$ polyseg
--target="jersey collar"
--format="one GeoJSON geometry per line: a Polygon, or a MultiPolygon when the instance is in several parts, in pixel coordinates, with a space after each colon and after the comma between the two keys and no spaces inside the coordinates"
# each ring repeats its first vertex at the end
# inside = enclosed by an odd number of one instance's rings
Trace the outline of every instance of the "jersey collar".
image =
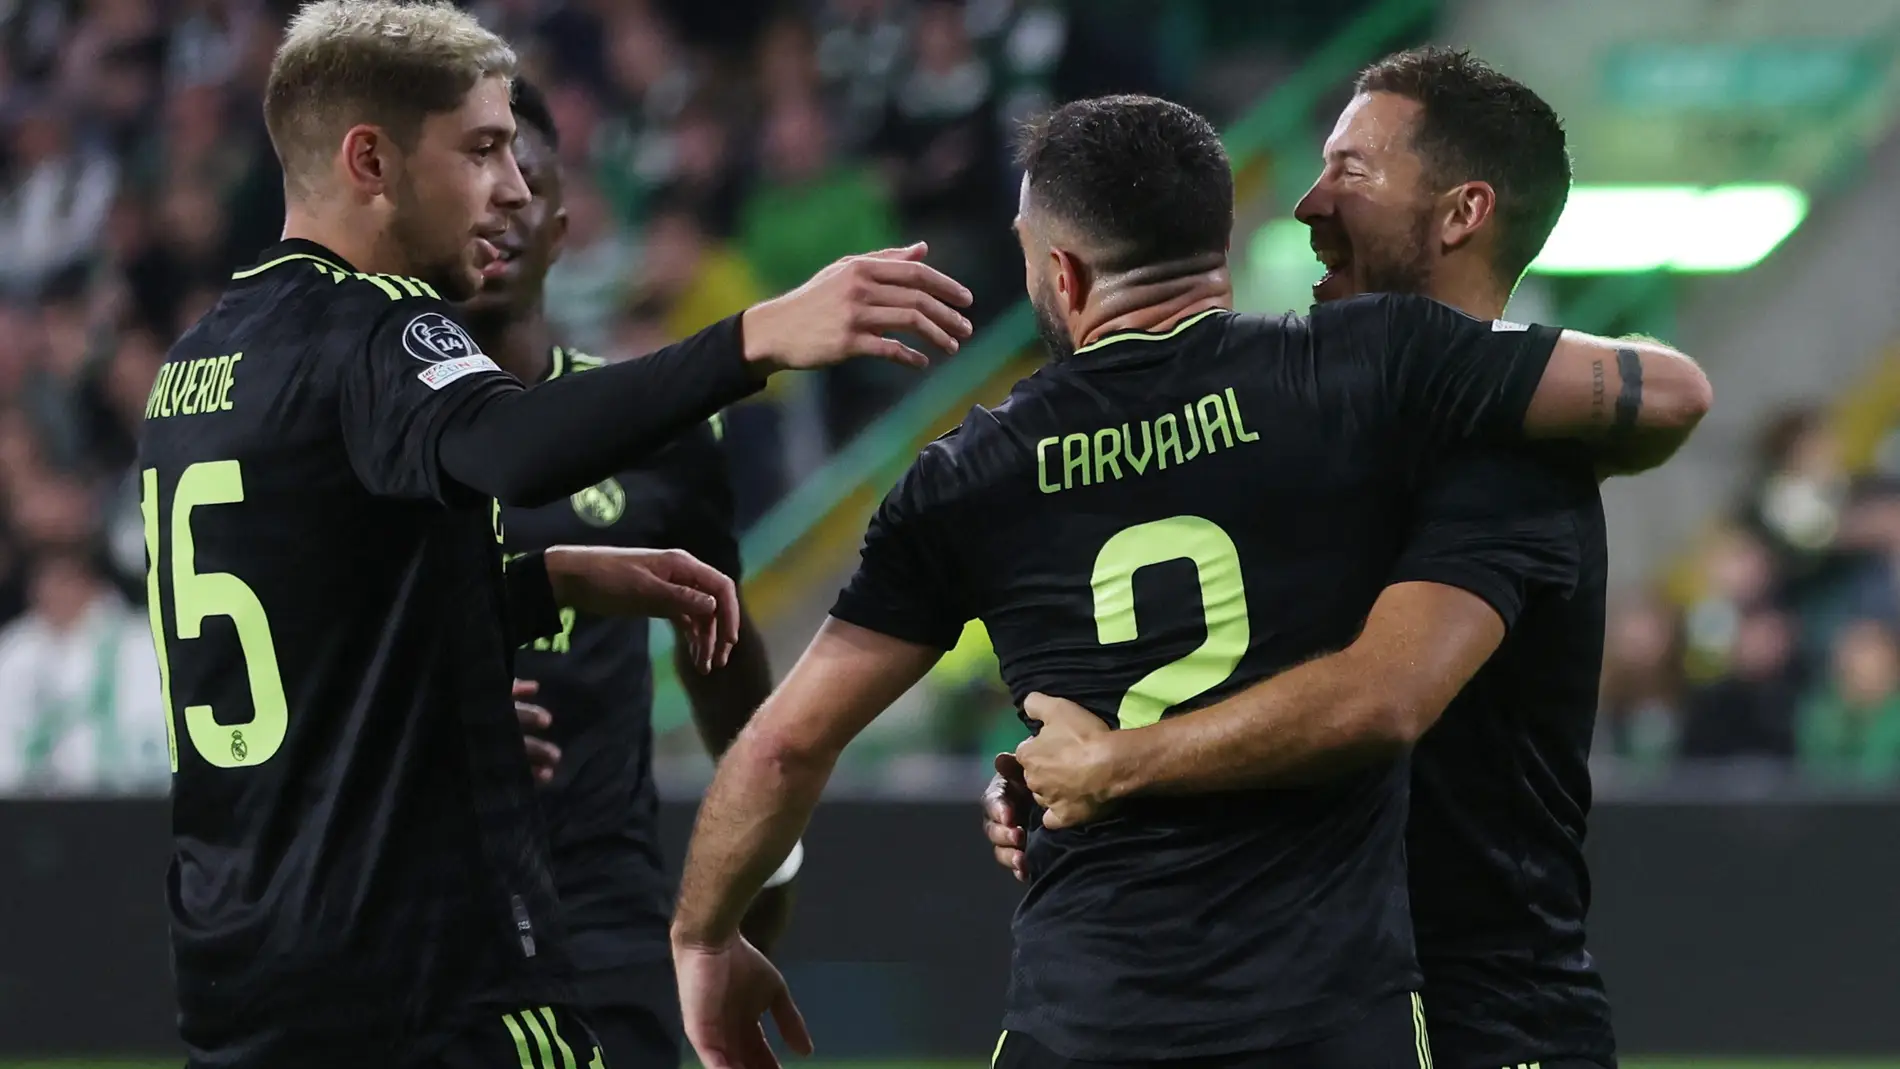
{"type": "Polygon", "coordinates": [[[277,266],[296,261],[316,261],[342,273],[355,274],[357,270],[342,257],[321,244],[301,238],[288,238],[264,250],[255,264],[234,272],[231,278],[235,281],[242,281],[262,274],[277,266]]]}
{"type": "Polygon", "coordinates": [[[1095,353],[1107,347],[1127,342],[1157,342],[1171,340],[1196,324],[1212,316],[1230,310],[1218,308],[1212,308],[1183,319],[1165,332],[1127,331],[1113,333],[1075,350],[1073,356],[1095,353]]]}

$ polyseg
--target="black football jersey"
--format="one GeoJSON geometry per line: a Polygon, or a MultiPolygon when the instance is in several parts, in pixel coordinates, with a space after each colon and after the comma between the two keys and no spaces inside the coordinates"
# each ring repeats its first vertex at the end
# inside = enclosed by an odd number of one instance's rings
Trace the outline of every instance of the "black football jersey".
{"type": "Polygon", "coordinates": [[[565,962],[545,838],[509,695],[511,651],[529,635],[511,634],[496,509],[440,472],[435,443],[450,415],[476,399],[521,386],[481,352],[444,302],[417,280],[359,273],[320,245],[291,240],[237,274],[215,307],[174,345],[152,390],[139,449],[150,609],[174,740],[173,853],[168,886],[182,1031],[194,1066],[275,1068],[408,1065],[480,1004],[537,1005],[564,995],[565,962]]]}
{"type": "MultiPolygon", "coordinates": [[[[649,657],[649,620],[592,616],[563,608],[560,633],[538,639],[517,653],[516,674],[541,683],[535,702],[552,711],[551,738],[563,751],[554,781],[541,791],[579,992],[587,1004],[624,1002],[642,991],[640,966],[667,959],[672,888],[656,838],[657,797],[651,767],[653,682],[649,657]]],[[[560,501],[532,509],[503,508],[504,536],[511,554],[565,544],[681,548],[736,579],[741,575],[730,480],[717,416],[672,442],[641,465],[560,501]]],[[[599,367],[600,360],[556,346],[551,355],[549,380],[599,367]]]]}
{"type": "Polygon", "coordinates": [[[1503,644],[1416,747],[1407,848],[1413,915],[1436,1063],[1449,1069],[1475,1069],[1581,1057],[1613,1066],[1615,1042],[1607,993],[1584,942],[1590,883],[1582,849],[1592,790],[1587,762],[1595,719],[1606,621],[1607,557],[1602,505],[1590,458],[1579,450],[1549,446],[1521,453],[1460,457],[1427,480],[1417,526],[1396,576],[1464,586],[1486,596],[1511,625],[1503,644]],[[1532,581],[1512,590],[1471,580],[1474,563],[1513,554],[1532,581]]]}
{"type": "MultiPolygon", "coordinates": [[[[968,618],[984,621],[1014,699],[1037,690],[1073,699],[1122,729],[1204,705],[1353,639],[1404,548],[1419,460],[1447,441],[1515,437],[1558,332],[1479,322],[1425,298],[1379,295],[1317,307],[1309,319],[1206,312],[1163,334],[1114,334],[1024,379],[998,409],[975,409],[955,431],[927,447],[881,506],[866,536],[860,567],[832,611],[840,619],[914,642],[950,649],[968,618]]],[[[1070,1058],[1118,1061],[1193,1057],[1274,1049],[1345,1029],[1379,1000],[1418,986],[1403,866],[1407,765],[1396,759],[1313,788],[1130,800],[1107,819],[1071,830],[1033,830],[1027,847],[1031,884],[1018,912],[1005,1024],[1070,1058]]]]}

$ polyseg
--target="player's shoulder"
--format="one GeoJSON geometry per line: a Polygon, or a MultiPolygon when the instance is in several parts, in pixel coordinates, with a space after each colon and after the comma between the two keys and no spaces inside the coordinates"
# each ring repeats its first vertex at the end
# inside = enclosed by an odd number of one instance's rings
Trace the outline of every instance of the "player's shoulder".
{"type": "Polygon", "coordinates": [[[317,298],[336,312],[348,311],[357,314],[335,318],[329,325],[345,328],[370,326],[361,313],[368,312],[373,320],[393,305],[409,302],[443,303],[442,297],[429,282],[407,276],[357,271],[315,243],[288,241],[265,251],[257,263],[232,273],[231,284],[235,288],[261,288],[274,291],[300,291],[317,298]]]}
{"type": "Polygon", "coordinates": [[[1370,293],[1314,305],[1307,318],[1315,335],[1399,338],[1421,331],[1455,331],[1487,323],[1494,332],[1521,332],[1531,329],[1528,325],[1501,319],[1486,321],[1453,306],[1424,295],[1408,293],[1370,293]]]}
{"type": "Polygon", "coordinates": [[[369,343],[382,339],[385,348],[400,347],[418,360],[433,364],[481,354],[478,346],[458,320],[454,309],[428,281],[405,276],[357,271],[315,243],[292,240],[266,251],[255,265],[235,272],[221,308],[229,307],[224,318],[244,331],[291,332],[299,343],[314,344],[319,351],[343,355],[362,355],[369,343]]]}
{"type": "Polygon", "coordinates": [[[957,426],[950,428],[925,445],[893,489],[890,499],[910,512],[935,511],[951,508],[981,494],[1002,482],[1009,471],[1020,465],[1020,457],[1034,457],[1020,446],[1003,418],[1009,406],[1007,401],[993,410],[980,405],[973,406],[957,426]]]}

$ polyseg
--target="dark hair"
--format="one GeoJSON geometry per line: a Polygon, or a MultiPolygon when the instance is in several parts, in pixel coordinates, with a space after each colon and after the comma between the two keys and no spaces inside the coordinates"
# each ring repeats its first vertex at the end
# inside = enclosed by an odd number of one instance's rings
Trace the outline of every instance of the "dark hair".
{"type": "Polygon", "coordinates": [[[1217,131],[1208,121],[1186,107],[1150,96],[1114,95],[1071,102],[1025,127],[1018,155],[1028,177],[1029,195],[1037,207],[1075,230],[1091,245],[1096,267],[1111,272],[1228,248],[1233,222],[1233,176],[1217,131]]]}
{"type": "Polygon", "coordinates": [[[1571,168],[1562,121],[1548,104],[1532,90],[1464,51],[1440,47],[1425,47],[1392,54],[1363,70],[1355,85],[1359,93],[1386,92],[1419,103],[1422,114],[1413,145],[1425,163],[1427,180],[1440,189],[1473,179],[1488,182],[1495,191],[1499,237],[1494,268],[1505,281],[1515,282],[1543,248],[1565,205],[1571,181],[1571,168]]]}
{"type": "Polygon", "coordinates": [[[547,101],[541,90],[525,77],[519,75],[513,80],[512,93],[512,107],[519,123],[524,124],[541,136],[549,148],[558,152],[560,148],[560,138],[558,129],[547,101]]]}

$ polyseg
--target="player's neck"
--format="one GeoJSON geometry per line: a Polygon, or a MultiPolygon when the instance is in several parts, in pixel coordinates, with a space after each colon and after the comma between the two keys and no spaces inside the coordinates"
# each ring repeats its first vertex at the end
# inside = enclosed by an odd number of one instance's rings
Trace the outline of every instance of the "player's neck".
{"type": "Polygon", "coordinates": [[[1437,265],[1424,295],[1481,320],[1494,320],[1502,317],[1510,296],[1510,288],[1500,286],[1490,270],[1478,264],[1464,264],[1452,258],[1437,265]]]}
{"type": "Polygon", "coordinates": [[[1232,309],[1233,301],[1231,276],[1224,257],[1212,256],[1139,269],[1102,280],[1090,296],[1090,303],[1081,314],[1074,333],[1077,349],[1109,335],[1131,331],[1164,332],[1179,320],[1214,309],[1232,309]]]}
{"type": "Polygon", "coordinates": [[[476,340],[483,350],[504,369],[524,383],[531,385],[546,376],[551,366],[552,332],[542,310],[538,304],[521,316],[490,321],[475,317],[469,317],[469,324],[476,340]]]}
{"type": "Polygon", "coordinates": [[[302,239],[321,245],[338,255],[354,270],[371,274],[412,275],[414,267],[382,228],[365,224],[363,219],[349,219],[317,206],[293,203],[287,206],[283,239],[302,239]]]}

